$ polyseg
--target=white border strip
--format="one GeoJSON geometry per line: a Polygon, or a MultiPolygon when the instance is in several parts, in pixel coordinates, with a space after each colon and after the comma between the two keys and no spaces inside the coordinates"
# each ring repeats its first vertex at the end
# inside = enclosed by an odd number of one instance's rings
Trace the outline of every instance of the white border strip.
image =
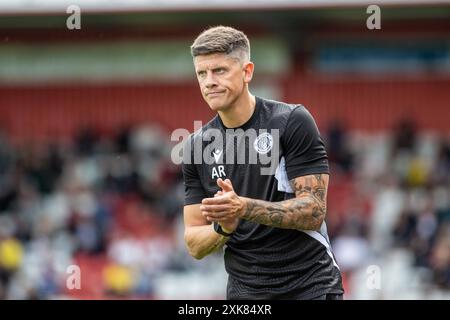
{"type": "Polygon", "coordinates": [[[427,5],[450,4],[450,0],[341,0],[256,0],[249,2],[241,0],[229,0],[225,2],[222,0],[211,0],[207,3],[201,0],[129,0],[125,1],[113,0],[98,0],[94,1],[90,0],[9,0],[0,2],[0,14],[21,13],[65,13],[68,6],[75,4],[81,8],[82,12],[105,12],[166,10],[169,11],[201,9],[264,9],[287,8],[302,8],[337,7],[357,5],[368,6],[369,4],[384,5],[427,5]]]}
{"type": "Polygon", "coordinates": [[[327,248],[326,249],[326,250],[328,254],[332,259],[334,266],[335,266],[340,270],[339,266],[337,264],[331,251],[331,247],[327,240],[325,239],[323,235],[316,231],[304,230],[299,230],[307,234],[318,241],[327,248]]]}

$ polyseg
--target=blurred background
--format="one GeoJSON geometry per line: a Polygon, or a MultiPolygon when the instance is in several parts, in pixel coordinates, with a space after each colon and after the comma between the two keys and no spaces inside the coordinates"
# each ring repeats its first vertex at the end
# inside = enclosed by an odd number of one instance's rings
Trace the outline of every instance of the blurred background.
{"type": "Polygon", "coordinates": [[[183,242],[182,210],[184,191],[180,167],[172,163],[170,154],[177,141],[170,141],[170,133],[177,128],[194,129],[193,120],[207,122],[213,115],[199,93],[189,49],[196,36],[210,25],[229,25],[244,31],[250,38],[256,70],[250,91],[263,97],[304,104],[315,117],[328,149],[331,166],[327,224],[334,251],[342,270],[347,299],[450,299],[450,1],[325,1],[321,0],[231,1],[167,0],[163,1],[13,0],[0,2],[0,299],[224,299],[226,280],[221,251],[198,262],[189,256],[183,242]],[[381,30],[369,30],[366,25],[368,4],[381,5],[381,30]],[[68,30],[66,9],[73,3],[81,8],[81,29],[68,30]],[[71,264],[81,267],[81,289],[68,286],[71,264]]]}

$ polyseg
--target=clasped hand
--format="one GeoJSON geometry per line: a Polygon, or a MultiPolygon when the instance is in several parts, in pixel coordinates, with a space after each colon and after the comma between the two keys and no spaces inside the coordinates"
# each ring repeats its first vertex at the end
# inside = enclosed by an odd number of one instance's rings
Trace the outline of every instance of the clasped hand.
{"type": "Polygon", "coordinates": [[[203,199],[200,208],[202,214],[209,222],[218,222],[222,225],[233,224],[238,220],[243,213],[245,208],[245,200],[237,195],[235,192],[231,182],[229,179],[224,180],[219,178],[216,184],[222,189],[217,192],[213,198],[207,198],[203,199]]]}

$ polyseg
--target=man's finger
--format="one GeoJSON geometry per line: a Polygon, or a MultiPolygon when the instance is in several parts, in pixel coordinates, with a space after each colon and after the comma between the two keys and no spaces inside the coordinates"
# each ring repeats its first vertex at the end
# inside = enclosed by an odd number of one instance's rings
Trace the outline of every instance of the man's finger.
{"type": "Polygon", "coordinates": [[[223,195],[212,198],[206,198],[202,200],[202,204],[205,205],[211,205],[224,204],[229,203],[230,200],[228,196],[224,195],[223,195]]]}
{"type": "MultiPolygon", "coordinates": [[[[202,211],[202,215],[206,218],[210,218],[214,219],[223,218],[229,219],[229,213],[226,211],[216,212],[202,211]]],[[[210,221],[209,219],[208,221],[210,221]]]]}
{"type": "Polygon", "coordinates": [[[233,191],[234,189],[234,188],[230,179],[226,179],[224,182],[229,185],[229,186],[233,191]]]}
{"type": "Polygon", "coordinates": [[[222,222],[229,221],[229,217],[213,218],[215,217],[208,216],[206,217],[207,221],[212,222],[222,222]]]}
{"type": "Polygon", "coordinates": [[[213,212],[214,211],[218,212],[222,211],[226,211],[230,208],[229,207],[228,205],[221,204],[223,205],[201,205],[200,208],[201,211],[213,212]]]}
{"type": "Polygon", "coordinates": [[[224,181],[220,178],[217,180],[217,184],[224,192],[228,192],[233,191],[233,188],[230,180],[228,179],[227,178],[228,183],[224,181]]]}

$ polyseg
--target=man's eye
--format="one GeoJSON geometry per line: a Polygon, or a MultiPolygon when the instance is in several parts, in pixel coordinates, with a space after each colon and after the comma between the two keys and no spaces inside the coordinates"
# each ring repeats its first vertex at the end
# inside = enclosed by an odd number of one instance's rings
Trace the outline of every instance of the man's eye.
{"type": "Polygon", "coordinates": [[[202,71],[197,73],[198,77],[204,77],[206,73],[207,72],[202,71]]]}
{"type": "Polygon", "coordinates": [[[214,71],[218,74],[223,74],[225,71],[225,69],[221,68],[217,69],[214,71]]]}

